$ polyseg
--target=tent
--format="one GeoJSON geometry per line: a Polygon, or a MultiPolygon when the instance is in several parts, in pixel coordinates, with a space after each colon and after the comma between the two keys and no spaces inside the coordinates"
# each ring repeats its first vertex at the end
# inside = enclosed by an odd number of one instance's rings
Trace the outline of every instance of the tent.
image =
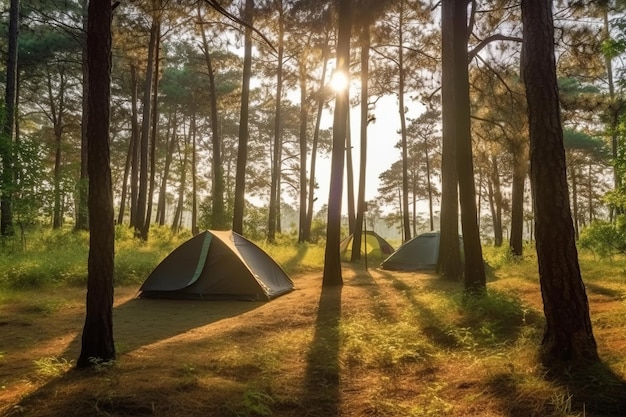
{"type": "Polygon", "coordinates": [[[166,257],[147,278],[140,289],[139,297],[154,298],[182,298],[207,300],[224,299],[257,300],[269,300],[293,290],[293,282],[277,263],[265,252],[253,243],[237,233],[230,231],[205,231],[185,242],[166,257]]]}
{"type": "Polygon", "coordinates": [[[382,269],[403,271],[420,270],[434,270],[437,266],[439,251],[440,232],[430,232],[421,234],[406,242],[387,258],[381,264],[382,269]]]}
{"type": "MultiPolygon", "coordinates": [[[[361,240],[361,253],[362,255],[366,253],[368,257],[373,256],[381,259],[393,253],[394,249],[385,239],[373,231],[364,231],[361,240]]],[[[350,235],[341,241],[340,248],[341,259],[345,261],[351,260],[353,240],[354,236],[350,235]]]]}

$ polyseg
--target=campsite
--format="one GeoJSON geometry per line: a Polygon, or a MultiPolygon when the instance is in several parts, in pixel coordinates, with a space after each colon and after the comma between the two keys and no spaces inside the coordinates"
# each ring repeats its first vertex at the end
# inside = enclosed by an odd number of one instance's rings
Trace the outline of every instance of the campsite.
{"type": "MultiPolygon", "coordinates": [[[[270,301],[257,301],[137,298],[139,287],[157,264],[185,241],[160,232],[158,241],[142,245],[130,237],[118,239],[117,274],[113,319],[118,358],[111,364],[101,364],[93,372],[74,369],[85,312],[84,285],[68,275],[56,282],[31,281],[31,287],[0,292],[0,415],[44,417],[73,415],[90,416],[221,416],[299,416],[383,416],[598,417],[623,415],[625,401],[626,351],[625,259],[620,257],[601,266],[589,252],[580,255],[588,291],[595,333],[603,365],[565,378],[553,376],[536,360],[543,326],[542,305],[536,269],[536,259],[530,247],[522,261],[512,261],[501,251],[485,249],[486,262],[491,266],[487,297],[465,306],[460,283],[440,279],[431,271],[407,272],[383,270],[373,263],[366,272],[363,263],[343,262],[344,287],[321,289],[322,245],[298,245],[286,238],[276,245],[260,244],[292,278],[295,289],[270,301]]],[[[3,260],[3,267],[24,274],[42,274],[33,268],[35,257],[44,260],[46,276],[59,276],[56,268],[80,272],[86,242],[70,233],[62,237],[47,233],[41,240],[47,249],[28,259],[3,260]],[[71,260],[62,249],[52,250],[52,241],[76,254],[71,260]]]]}

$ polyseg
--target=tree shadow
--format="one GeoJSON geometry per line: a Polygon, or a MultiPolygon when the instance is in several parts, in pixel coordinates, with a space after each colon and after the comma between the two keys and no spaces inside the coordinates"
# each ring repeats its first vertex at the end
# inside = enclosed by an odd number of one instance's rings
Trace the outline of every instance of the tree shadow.
{"type": "Polygon", "coordinates": [[[401,292],[415,310],[423,318],[422,333],[436,346],[449,349],[462,348],[464,344],[463,340],[468,332],[472,335],[473,342],[480,346],[487,347],[491,345],[512,344],[520,337],[525,327],[532,326],[542,320],[542,316],[537,312],[524,306],[520,301],[494,291],[479,296],[465,297],[463,291],[462,286],[459,282],[442,279],[432,272],[420,278],[423,282],[421,287],[428,293],[440,294],[451,300],[461,316],[453,323],[444,321],[435,310],[415,296],[416,288],[408,284],[396,274],[380,271],[382,275],[392,283],[392,287],[401,292]]]}
{"type": "Polygon", "coordinates": [[[593,415],[612,416],[626,416],[626,381],[616,373],[605,362],[601,361],[596,363],[583,363],[570,366],[562,364],[550,364],[546,366],[548,370],[546,377],[567,388],[571,396],[572,407],[579,411],[593,415]]]}
{"type": "Polygon", "coordinates": [[[329,287],[322,287],[312,343],[307,354],[307,361],[304,384],[303,403],[306,408],[306,416],[334,416],[339,415],[340,399],[340,367],[339,358],[340,336],[339,328],[341,312],[341,302],[342,286],[331,286],[329,287]]]}
{"type": "MultiPolygon", "coordinates": [[[[174,337],[193,329],[246,313],[265,304],[265,302],[241,301],[209,301],[174,299],[141,299],[135,298],[113,308],[114,337],[117,351],[126,353],[151,344],[174,337]]],[[[69,344],[62,357],[75,357],[80,350],[81,334],[80,331],[73,341],[69,344]]]]}
{"type": "Polygon", "coordinates": [[[604,296],[612,298],[619,299],[624,296],[624,292],[619,290],[608,288],[595,283],[586,282],[585,287],[588,291],[595,294],[604,296]]]}
{"type": "Polygon", "coordinates": [[[285,262],[283,264],[284,269],[288,271],[293,271],[297,269],[300,265],[303,259],[305,258],[309,248],[308,244],[298,244],[296,254],[285,262]]]}
{"type": "Polygon", "coordinates": [[[547,366],[545,372],[545,380],[554,386],[561,389],[562,394],[554,394],[550,400],[546,401],[544,392],[538,391],[533,391],[523,387],[524,378],[520,378],[510,372],[503,372],[493,375],[487,383],[487,392],[500,402],[500,409],[508,416],[517,417],[553,415],[578,415],[610,417],[626,416],[626,382],[609,368],[604,362],[593,364],[584,364],[573,367],[562,364],[547,366]]]}

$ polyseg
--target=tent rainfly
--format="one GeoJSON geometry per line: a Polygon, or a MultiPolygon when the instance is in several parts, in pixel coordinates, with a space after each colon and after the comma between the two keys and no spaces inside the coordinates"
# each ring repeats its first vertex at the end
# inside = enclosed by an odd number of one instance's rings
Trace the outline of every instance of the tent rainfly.
{"type": "MultiPolygon", "coordinates": [[[[374,256],[380,259],[386,257],[394,252],[394,248],[383,238],[374,231],[363,231],[361,242],[361,254],[367,253],[368,256],[374,256]]],[[[354,236],[350,235],[341,241],[340,246],[340,251],[341,259],[345,261],[351,260],[354,236]]]]}
{"type": "Polygon", "coordinates": [[[294,289],[293,282],[277,263],[264,251],[246,238],[232,231],[205,231],[185,242],[166,257],[147,278],[140,289],[139,297],[152,298],[178,298],[212,300],[234,299],[239,300],[270,300],[294,289]]]}
{"type": "Polygon", "coordinates": [[[440,232],[430,232],[421,234],[406,242],[401,246],[392,254],[382,262],[381,268],[387,270],[407,271],[420,270],[432,270],[436,269],[439,253],[440,232]]]}

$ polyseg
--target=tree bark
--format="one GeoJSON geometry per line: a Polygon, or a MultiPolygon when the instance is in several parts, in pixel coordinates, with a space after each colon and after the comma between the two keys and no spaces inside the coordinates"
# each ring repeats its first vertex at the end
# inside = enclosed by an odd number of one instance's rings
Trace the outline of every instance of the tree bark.
{"type": "MultiPolygon", "coordinates": [[[[82,99],[81,130],[81,146],[80,177],[76,187],[77,200],[76,207],[76,215],[75,230],[88,230],[88,169],[87,165],[88,157],[87,143],[88,121],[88,78],[87,49],[86,36],[85,37],[82,49],[82,99]]],[[[83,22],[83,33],[86,35],[87,31],[87,16],[88,0],[82,0],[83,22]]]]}
{"type": "Polygon", "coordinates": [[[0,198],[0,235],[9,236],[14,234],[12,206],[12,195],[15,186],[14,173],[14,165],[13,140],[15,132],[15,128],[17,93],[17,71],[19,24],[19,12],[20,4],[19,0],[11,0],[9,14],[8,51],[7,56],[5,98],[5,112],[0,140],[0,157],[2,161],[2,182],[0,198]]]}
{"type": "MultiPolygon", "coordinates": [[[[353,248],[360,248],[361,244],[364,220],[366,208],[365,198],[367,157],[367,132],[369,108],[369,58],[371,42],[370,35],[370,21],[368,17],[365,17],[361,33],[361,54],[360,58],[361,68],[361,86],[360,141],[359,180],[357,200],[357,208],[353,238],[353,248]]],[[[351,255],[351,261],[354,262],[360,259],[360,250],[352,250],[351,255]]]]}
{"type": "Polygon", "coordinates": [[[160,24],[158,17],[154,16],[151,25],[144,89],[142,103],[143,107],[142,116],[142,127],[140,139],[139,166],[139,187],[138,191],[135,232],[137,236],[146,241],[148,236],[144,234],[144,229],[146,214],[147,198],[148,176],[148,155],[152,108],[151,104],[152,90],[152,84],[154,72],[155,53],[160,24]]]}
{"type": "MultiPolygon", "coordinates": [[[[349,92],[347,88],[336,94],[334,119],[333,124],[333,146],[331,160],[331,172],[328,205],[327,238],[325,250],[325,256],[323,278],[323,287],[343,285],[339,247],[340,243],[341,214],[344,162],[344,150],[347,127],[347,115],[349,104],[349,92]]],[[[338,7],[337,69],[345,74],[349,73],[351,19],[351,0],[338,0],[338,7]]]]}
{"type": "MultiPolygon", "coordinates": [[[[247,150],[249,138],[249,126],[248,122],[249,112],[249,104],[251,69],[252,53],[252,31],[250,27],[245,27],[244,54],[240,116],[239,133],[235,187],[233,222],[233,231],[240,234],[243,234],[243,223],[245,204],[245,189],[247,157],[247,150]]],[[[253,24],[254,8],[254,0],[246,0],[244,11],[244,21],[251,26],[253,24]]]]}
{"type": "Polygon", "coordinates": [[[442,7],[442,142],[442,188],[440,222],[440,240],[437,270],[440,275],[447,279],[458,280],[462,275],[461,255],[458,234],[458,178],[456,164],[456,148],[455,137],[456,133],[454,85],[455,74],[454,69],[454,48],[453,24],[455,0],[442,0],[442,7]]]}
{"type": "Polygon", "coordinates": [[[458,173],[459,197],[463,238],[463,245],[465,262],[464,275],[464,288],[466,292],[483,292],[486,287],[486,278],[477,220],[476,197],[473,164],[471,131],[467,42],[468,37],[467,16],[467,3],[456,1],[453,14],[454,40],[453,46],[454,87],[456,124],[455,135],[457,147],[456,158],[456,165],[458,173]]]}
{"type": "MultiPolygon", "coordinates": [[[[308,200],[307,215],[304,233],[304,238],[307,242],[311,240],[311,233],[313,214],[314,203],[316,199],[315,195],[316,183],[316,169],[317,153],[321,121],[325,98],[325,81],[327,69],[328,57],[328,52],[329,48],[323,46],[322,71],[320,79],[320,83],[319,94],[317,102],[317,111],[315,127],[313,134],[311,153],[311,159],[309,177],[308,200]]],[[[327,32],[326,40],[328,44],[329,36],[327,32]]]]}
{"type": "Polygon", "coordinates": [[[156,33],[155,48],[155,65],[152,92],[153,93],[151,119],[150,145],[149,152],[150,152],[149,161],[150,166],[149,173],[149,180],[147,194],[147,205],[145,219],[142,231],[142,235],[145,241],[148,239],[151,221],[153,206],[153,201],[156,177],[156,152],[158,129],[159,112],[158,110],[160,57],[161,32],[159,23],[156,33]]]}
{"type": "Polygon", "coordinates": [[[307,132],[309,112],[309,104],[307,98],[307,79],[306,56],[307,55],[303,54],[299,67],[300,103],[300,119],[299,142],[300,157],[299,178],[299,216],[298,239],[298,243],[305,243],[305,228],[307,216],[307,172],[306,168],[307,164],[307,155],[308,141],[307,132]]]}
{"type": "MultiPolygon", "coordinates": [[[[208,73],[209,81],[210,101],[211,109],[210,113],[212,153],[212,185],[211,224],[211,228],[221,230],[227,228],[227,222],[225,218],[224,195],[225,189],[224,170],[222,164],[222,154],[221,150],[222,146],[221,133],[219,127],[218,103],[217,90],[215,79],[215,74],[204,27],[202,21],[200,2],[198,5],[198,16],[200,23],[200,29],[202,37],[202,48],[208,73]]],[[[245,30],[250,31],[247,27],[245,30]]]]}
{"type": "Polygon", "coordinates": [[[540,279],[546,323],[542,344],[543,359],[548,363],[563,361],[599,361],[590,319],[588,302],[580,271],[569,202],[563,134],[560,113],[554,49],[554,30],[552,14],[552,1],[539,2],[532,0],[522,0],[523,49],[533,53],[523,53],[523,78],[525,83],[528,106],[530,141],[531,182],[535,206],[535,230],[540,279]]]}
{"type": "Polygon", "coordinates": [[[166,215],[166,206],[167,184],[169,178],[170,168],[177,142],[177,128],[178,128],[176,111],[174,114],[170,116],[170,122],[172,126],[171,131],[171,136],[168,143],[166,139],[166,152],[162,178],[161,181],[159,193],[158,207],[157,209],[158,213],[157,220],[159,225],[161,226],[165,225],[166,215]]]}
{"type": "Polygon", "coordinates": [[[524,193],[525,179],[527,175],[528,165],[528,151],[526,145],[517,145],[513,151],[514,165],[513,174],[511,200],[511,224],[510,241],[509,243],[512,255],[520,257],[523,253],[524,198],[524,193]]]}
{"type": "Polygon", "coordinates": [[[137,205],[139,178],[139,150],[140,152],[139,139],[138,108],[138,93],[137,68],[135,64],[131,62],[130,69],[131,93],[131,153],[131,163],[130,186],[131,191],[130,196],[130,227],[138,227],[137,218],[137,205]]]}
{"type": "Polygon", "coordinates": [[[398,32],[398,42],[399,46],[398,55],[399,77],[399,89],[398,93],[399,103],[399,110],[401,138],[402,166],[403,170],[402,179],[402,187],[403,191],[402,196],[403,228],[404,233],[403,237],[404,241],[411,240],[411,235],[409,205],[408,156],[408,148],[406,126],[405,106],[404,102],[405,86],[405,80],[404,57],[403,23],[404,1],[400,0],[400,8],[398,32]]]}
{"type": "Polygon", "coordinates": [[[282,97],[284,42],[284,20],[282,0],[278,0],[279,8],[278,29],[278,49],[277,64],[276,109],[274,123],[274,129],[273,148],[271,178],[269,205],[268,226],[268,235],[267,239],[270,243],[275,241],[277,225],[277,214],[281,199],[279,192],[279,185],[281,169],[282,131],[281,109],[282,97]]]}
{"type": "Polygon", "coordinates": [[[81,351],[76,366],[82,368],[113,360],[116,356],[113,334],[112,306],[113,302],[114,240],[113,206],[109,148],[111,60],[111,31],[112,9],[110,0],[90,0],[88,18],[89,108],[88,163],[89,173],[89,209],[90,243],[88,263],[88,285],[86,303],[86,317],[82,335],[81,351]]]}

